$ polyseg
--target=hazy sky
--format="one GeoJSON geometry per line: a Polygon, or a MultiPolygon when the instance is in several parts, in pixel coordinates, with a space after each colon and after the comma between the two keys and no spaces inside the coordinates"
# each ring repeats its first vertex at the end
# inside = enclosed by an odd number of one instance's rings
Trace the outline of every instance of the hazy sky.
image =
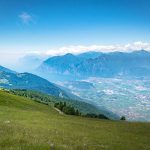
{"type": "Polygon", "coordinates": [[[93,48],[98,49],[109,50],[117,48],[126,50],[127,49],[142,48],[149,49],[150,45],[150,0],[0,0],[0,63],[5,64],[7,61],[7,59],[14,60],[18,57],[22,56],[23,54],[31,52],[38,53],[56,54],[60,52],[74,52],[87,51],[84,49],[92,50],[93,48]]]}

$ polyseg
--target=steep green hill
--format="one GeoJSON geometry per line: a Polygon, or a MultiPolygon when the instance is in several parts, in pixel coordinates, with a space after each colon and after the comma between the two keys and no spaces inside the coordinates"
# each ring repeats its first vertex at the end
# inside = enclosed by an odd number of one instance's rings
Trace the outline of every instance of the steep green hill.
{"type": "Polygon", "coordinates": [[[103,149],[112,150],[139,150],[141,149],[146,150],[150,150],[150,145],[149,141],[150,137],[150,123],[132,123],[121,121],[114,121],[95,119],[64,115],[59,114],[54,108],[19,96],[12,95],[2,91],[0,91],[0,149],[3,150],[50,150],[48,149],[57,150],[99,150],[103,149]]]}
{"type": "Polygon", "coordinates": [[[69,105],[74,107],[74,108],[79,110],[82,114],[82,115],[89,114],[103,114],[112,119],[116,119],[114,120],[120,119],[119,116],[115,115],[108,111],[100,109],[95,106],[85,102],[77,100],[66,99],[52,96],[45,94],[42,93],[37,91],[25,90],[24,89],[22,90],[16,89],[18,90],[5,90],[6,92],[17,95],[26,97],[39,102],[50,105],[54,106],[55,103],[62,102],[66,102],[68,106],[69,105]]]}

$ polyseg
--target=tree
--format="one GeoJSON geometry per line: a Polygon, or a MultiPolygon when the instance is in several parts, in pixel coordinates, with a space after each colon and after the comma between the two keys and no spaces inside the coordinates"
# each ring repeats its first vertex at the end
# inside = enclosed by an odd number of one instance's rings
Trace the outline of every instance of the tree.
{"type": "Polygon", "coordinates": [[[123,116],[119,119],[125,121],[126,120],[125,116],[123,116]]]}
{"type": "Polygon", "coordinates": [[[66,102],[64,102],[63,106],[66,107],[66,102]]]}
{"type": "Polygon", "coordinates": [[[75,113],[78,117],[80,114],[78,108],[75,112],[75,113]]]}

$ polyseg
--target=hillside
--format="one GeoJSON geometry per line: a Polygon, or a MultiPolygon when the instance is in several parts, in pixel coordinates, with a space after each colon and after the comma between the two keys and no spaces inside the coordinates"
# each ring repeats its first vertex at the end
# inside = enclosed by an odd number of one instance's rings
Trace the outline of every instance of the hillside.
{"type": "MultiPolygon", "coordinates": [[[[6,92],[10,93],[15,95],[22,96],[29,98],[35,101],[50,105],[52,105],[52,106],[56,103],[61,102],[65,102],[69,105],[73,106],[74,108],[79,110],[82,114],[92,113],[97,114],[103,113],[109,116],[108,112],[105,112],[99,109],[95,106],[88,103],[76,100],[67,99],[56,97],[41,93],[41,92],[34,91],[28,90],[11,90],[7,91],[6,89],[6,92]]],[[[115,115],[114,118],[114,119],[119,119],[117,117],[115,118],[115,115]]]]}
{"type": "Polygon", "coordinates": [[[58,86],[50,82],[45,79],[33,74],[29,73],[17,73],[9,70],[9,69],[2,67],[0,67],[0,87],[11,89],[24,89],[35,90],[51,95],[64,98],[72,98],[73,94],[68,96],[66,92],[65,94],[65,91],[61,90],[58,86]]]}
{"type": "Polygon", "coordinates": [[[149,141],[150,137],[150,123],[133,123],[118,121],[113,121],[94,119],[64,115],[61,115],[55,110],[52,107],[35,102],[25,98],[9,94],[5,92],[0,91],[0,149],[5,150],[19,150],[23,149],[34,150],[50,150],[48,149],[57,150],[77,150],[81,149],[92,150],[104,149],[111,150],[137,150],[142,149],[146,150],[150,149],[150,145],[149,141]]]}
{"type": "Polygon", "coordinates": [[[16,72],[4,67],[0,65],[0,72],[15,73],[16,73],[16,72]]]}

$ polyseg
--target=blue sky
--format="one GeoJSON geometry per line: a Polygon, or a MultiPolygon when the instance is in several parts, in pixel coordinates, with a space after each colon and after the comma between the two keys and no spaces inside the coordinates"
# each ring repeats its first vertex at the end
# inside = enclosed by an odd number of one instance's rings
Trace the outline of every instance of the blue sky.
{"type": "Polygon", "coordinates": [[[71,45],[82,45],[86,46],[93,45],[102,45],[123,44],[134,43],[132,42],[140,41],[148,43],[150,42],[150,10],[149,8],[150,4],[150,0],[0,0],[0,50],[1,56],[7,56],[7,54],[14,56],[18,56],[22,55],[22,53],[30,51],[37,51],[41,52],[60,49],[71,45]]]}

